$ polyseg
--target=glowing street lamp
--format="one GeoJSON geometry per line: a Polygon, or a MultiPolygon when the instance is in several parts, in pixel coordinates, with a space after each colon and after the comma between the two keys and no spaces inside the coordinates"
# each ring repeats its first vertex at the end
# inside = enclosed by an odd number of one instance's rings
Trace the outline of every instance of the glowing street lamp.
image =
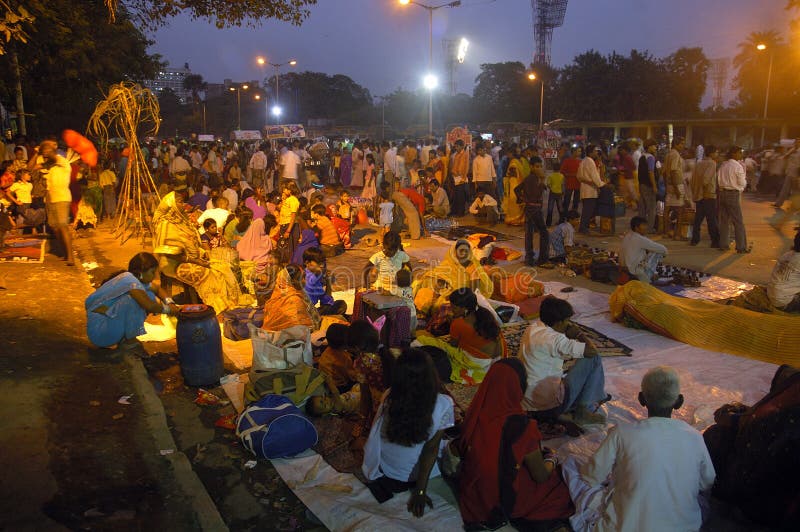
{"type": "MultiPolygon", "coordinates": [[[[436,6],[429,6],[413,0],[398,0],[398,4],[405,6],[412,4],[416,5],[428,11],[429,17],[429,72],[433,71],[433,12],[444,7],[453,8],[460,6],[462,1],[456,0],[436,6]]],[[[433,87],[429,88],[426,82],[425,86],[429,91],[429,128],[428,135],[432,138],[432,98],[433,90],[439,82],[433,84],[433,87]]],[[[433,74],[428,74],[427,78],[433,74]]]]}
{"type": "MultiPolygon", "coordinates": [[[[774,50],[771,49],[769,55],[769,61],[768,74],[766,84],[765,102],[764,103],[763,120],[766,122],[768,109],[768,105],[772,71],[773,66],[774,50]]],[[[768,46],[764,42],[756,44],[756,49],[761,52],[767,50],[768,46]]],[[[764,146],[766,123],[762,127],[761,146],[764,146]]]]}
{"type": "Polygon", "coordinates": [[[282,110],[279,105],[279,68],[286,65],[293,67],[298,63],[296,59],[291,59],[282,63],[273,63],[268,61],[263,57],[260,56],[256,58],[257,65],[262,66],[268,65],[275,68],[275,99],[274,97],[275,104],[272,109],[272,114],[277,118],[282,114],[282,110]]]}
{"type": "MultiPolygon", "coordinates": [[[[541,131],[543,127],[543,108],[544,86],[544,81],[542,78],[541,83],[540,102],[539,109],[539,131],[541,131]]],[[[533,72],[530,72],[527,77],[530,81],[534,81],[537,79],[537,75],[533,72]]]]}
{"type": "Polygon", "coordinates": [[[432,74],[426,74],[423,79],[423,85],[427,90],[431,91],[438,86],[438,80],[436,76],[432,74]]]}

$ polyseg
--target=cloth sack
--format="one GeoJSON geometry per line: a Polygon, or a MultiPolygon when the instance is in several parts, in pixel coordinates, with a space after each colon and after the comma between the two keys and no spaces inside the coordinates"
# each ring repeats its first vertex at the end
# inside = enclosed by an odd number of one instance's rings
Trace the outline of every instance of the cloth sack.
{"type": "Polygon", "coordinates": [[[238,418],[236,426],[236,433],[245,448],[257,457],[271,459],[294,456],[317,444],[318,436],[315,427],[287,397],[270,393],[247,407],[238,418]]]}
{"type": "Polygon", "coordinates": [[[309,328],[304,326],[295,326],[279,331],[266,331],[256,326],[252,323],[247,323],[253,348],[253,370],[285,370],[302,363],[313,365],[313,356],[309,328]]]}
{"type": "Polygon", "coordinates": [[[250,338],[250,330],[248,326],[251,323],[257,327],[261,327],[264,319],[264,308],[255,308],[247,307],[227,310],[221,313],[223,324],[223,335],[230,340],[238,341],[250,338]]]}

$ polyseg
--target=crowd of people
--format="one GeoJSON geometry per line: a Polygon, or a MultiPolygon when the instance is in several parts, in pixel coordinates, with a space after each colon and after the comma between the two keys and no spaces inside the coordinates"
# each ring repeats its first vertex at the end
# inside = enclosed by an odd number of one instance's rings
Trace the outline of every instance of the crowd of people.
{"type": "MultiPolygon", "coordinates": [[[[602,359],[592,341],[572,319],[575,311],[568,302],[551,296],[541,302],[539,318],[528,325],[517,352],[509,351],[496,310],[479,294],[493,294],[493,282],[468,240],[454,242],[441,264],[414,278],[399,232],[404,225],[424,228],[426,218],[478,214],[489,223],[525,224],[527,262],[541,264],[564,260],[574,244],[574,233],[591,231],[604,187],[627,191],[628,206],[639,210],[623,243],[622,261],[633,276],[647,282],[665,249],[645,236],[656,230],[651,193],[663,188],[666,207],[679,210],[693,197],[714,238],[711,220],[724,211],[738,234],[736,209],[741,190],[711,207],[702,203],[741,183],[740,149],[728,150],[728,162],[717,168],[718,150],[709,146],[687,179],[681,141],[677,138],[660,168],[649,140],[637,165],[628,160],[639,147],[620,147],[613,156],[591,144],[582,160],[579,148],[564,151],[564,160],[548,168],[534,147],[467,145],[458,140],[448,149],[425,143],[354,143],[353,148],[334,146],[329,171],[320,181],[303,172],[303,146],[296,142],[242,147],[148,146],[161,197],[152,214],[153,252],[134,255],[125,271],[112,274],[86,301],[88,338],[98,347],[136,348],[147,314],[176,315],[181,308],[171,297],[176,284],[183,285],[182,303],[202,301],[219,312],[247,305],[264,308],[263,329],[319,331],[325,315],[344,315],[347,305],[334,299],[327,261],[353,246],[352,227],[370,215],[379,227],[380,244],[363,269],[363,287],[397,296],[410,311],[413,345],[392,352],[372,322],[359,319],[327,326],[327,346],[316,361],[325,379],[325,393],[307,401],[309,415],[336,413],[356,416],[353,445],[364,449],[363,475],[378,502],[409,490],[408,510],[420,517],[430,503],[426,486],[444,453],[462,461],[455,483],[466,529],[494,528],[507,521],[520,528],[555,529],[589,523],[601,530],[697,530],[701,525],[700,495],[710,489],[734,502],[741,492],[734,474],[715,484],[714,464],[699,432],[670,416],[683,403],[676,371],[661,366],[645,374],[639,399],[649,417],[635,424],[615,426],[589,462],[570,465],[544,445],[539,423],[565,423],[576,427],[607,423],[600,406],[608,400],[602,359]],[[460,414],[443,383],[452,381],[480,386],[468,409],[460,414]],[[612,160],[620,160],[621,176],[605,169],[612,160]],[[533,234],[540,232],[538,255],[533,249],[533,234]]],[[[68,163],[52,140],[31,148],[31,161],[17,164],[21,173],[10,196],[26,206],[15,213],[23,225],[34,206],[25,194],[29,182],[47,183],[38,193],[50,225],[65,245],[67,261],[72,262],[70,226],[90,225],[115,214],[114,200],[127,163],[125,149],[108,152],[97,169],[68,163]]],[[[796,281],[797,240],[792,257],[782,257],[780,266],[796,281]]],[[[726,464],[734,463],[749,451],[724,449],[726,464]]],[[[790,311],[799,298],[775,291],[790,311]]]]}

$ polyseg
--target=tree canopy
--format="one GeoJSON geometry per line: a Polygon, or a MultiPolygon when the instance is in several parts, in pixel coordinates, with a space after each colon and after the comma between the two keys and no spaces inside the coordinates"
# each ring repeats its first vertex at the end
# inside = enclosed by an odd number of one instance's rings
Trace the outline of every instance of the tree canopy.
{"type": "Polygon", "coordinates": [[[183,0],[179,1],[149,0],[107,0],[111,13],[115,12],[112,6],[119,1],[135,15],[137,22],[146,28],[153,29],[164,25],[173,17],[182,13],[187,14],[194,19],[201,19],[214,23],[217,28],[246,25],[255,26],[267,19],[274,19],[300,25],[310,14],[308,7],[316,4],[318,0],[183,0]]]}
{"type": "MultiPolygon", "coordinates": [[[[29,131],[38,134],[56,133],[65,128],[83,130],[96,104],[110,85],[126,80],[152,79],[160,64],[159,57],[147,53],[148,40],[132,23],[123,5],[119,7],[115,23],[109,24],[103,0],[26,0],[27,11],[36,19],[27,44],[13,43],[19,60],[26,112],[28,116],[29,131]]],[[[0,59],[0,97],[5,101],[14,101],[13,73],[10,61],[0,59]]]]}

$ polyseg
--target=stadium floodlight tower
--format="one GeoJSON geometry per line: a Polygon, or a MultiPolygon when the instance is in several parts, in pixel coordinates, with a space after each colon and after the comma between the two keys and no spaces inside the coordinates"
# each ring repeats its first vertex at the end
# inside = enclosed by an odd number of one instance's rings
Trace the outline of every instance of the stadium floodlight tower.
{"type": "Polygon", "coordinates": [[[533,65],[550,65],[551,57],[551,48],[553,29],[562,26],[564,22],[568,0],[531,0],[531,4],[533,13],[533,23],[535,50],[533,60],[533,65]]]}

